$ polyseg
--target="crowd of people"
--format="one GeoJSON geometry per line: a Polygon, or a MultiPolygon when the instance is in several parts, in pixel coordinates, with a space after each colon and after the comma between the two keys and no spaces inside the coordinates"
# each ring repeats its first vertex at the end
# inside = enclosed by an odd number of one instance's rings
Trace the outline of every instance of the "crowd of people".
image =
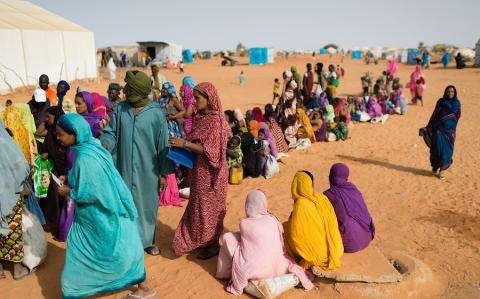
{"type": "MultiPolygon", "coordinates": [[[[322,194],[314,192],[314,176],[308,171],[297,171],[292,183],[293,212],[283,227],[276,217],[267,211],[267,195],[258,190],[250,192],[245,203],[246,216],[240,223],[240,232],[222,234],[225,214],[228,182],[238,184],[245,177],[273,177],[279,170],[279,163],[288,151],[308,149],[314,142],[346,140],[354,122],[384,122],[390,114],[403,114],[407,111],[403,88],[396,76],[397,62],[392,59],[383,75],[373,87],[362,78],[363,96],[337,97],[337,89],[346,71],[340,66],[329,65],[325,71],[322,63],[307,64],[303,77],[294,65],[274,81],[272,104],[247,110],[245,116],[240,109],[224,110],[215,85],[206,82],[197,84],[191,76],[184,77],[178,90],[160,74],[157,66],[152,64],[152,76],[137,70],[126,72],[125,85],[110,83],[106,96],[79,86],[71,100],[69,83],[61,80],[53,90],[46,74],[39,77],[39,85],[28,104],[7,102],[2,114],[0,142],[5,150],[0,155],[2,177],[8,178],[1,190],[0,260],[14,263],[14,279],[20,279],[35,269],[22,267],[23,251],[22,219],[24,204],[56,241],[69,242],[61,281],[63,297],[78,298],[122,289],[138,283],[138,288],[128,298],[148,298],[156,295],[146,276],[143,252],[155,256],[161,254],[156,242],[158,207],[167,205],[180,206],[188,199],[188,204],[175,232],[172,244],[174,253],[178,256],[197,250],[199,259],[209,259],[220,254],[216,277],[230,280],[226,291],[240,295],[250,279],[265,279],[287,273],[295,273],[306,290],[312,289],[310,268],[336,269],[344,252],[356,252],[368,246],[375,234],[375,228],[361,193],[348,179],[349,171],[345,164],[333,164],[329,176],[330,188],[322,194]]],[[[421,133],[430,149],[432,170],[442,178],[445,170],[451,165],[456,127],[460,114],[460,106],[454,86],[448,86],[430,121],[421,133]]],[[[407,86],[412,91],[412,103],[423,102],[422,95],[426,87],[421,67],[417,66],[407,86]]]]}

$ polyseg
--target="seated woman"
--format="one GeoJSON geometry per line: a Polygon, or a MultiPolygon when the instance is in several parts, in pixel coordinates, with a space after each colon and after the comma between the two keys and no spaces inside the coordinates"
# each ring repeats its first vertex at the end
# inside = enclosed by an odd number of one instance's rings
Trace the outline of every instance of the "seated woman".
{"type": "Polygon", "coordinates": [[[327,122],[322,119],[322,114],[321,116],[320,112],[314,111],[311,117],[310,122],[315,133],[315,137],[317,142],[326,141],[327,139],[327,122]]]}
{"type": "Polygon", "coordinates": [[[283,153],[288,152],[288,145],[286,142],[285,137],[277,121],[276,121],[274,109],[272,105],[268,103],[265,107],[265,112],[264,116],[265,120],[265,124],[266,124],[275,141],[276,147],[278,151],[278,152],[283,153]]]}
{"type": "Polygon", "coordinates": [[[313,188],[313,175],[306,171],[298,171],[293,180],[291,189],[294,202],[294,207],[291,215],[289,221],[285,223],[285,227],[286,245],[289,251],[290,256],[294,257],[304,269],[309,269],[313,266],[319,267],[325,270],[338,268],[341,264],[340,259],[343,254],[344,250],[336,216],[334,209],[327,197],[322,194],[315,192],[313,188]]]}
{"type": "Polygon", "coordinates": [[[299,279],[305,289],[309,290],[314,287],[306,272],[287,256],[284,249],[283,229],[281,224],[276,217],[268,212],[267,207],[267,200],[265,195],[261,190],[250,191],[247,197],[245,206],[246,217],[240,221],[240,232],[230,233],[225,233],[221,239],[222,244],[218,260],[216,277],[220,279],[231,279],[226,289],[227,291],[236,295],[242,294],[250,279],[260,280],[269,278],[288,273],[294,273],[299,279]]]}
{"type": "Polygon", "coordinates": [[[242,163],[244,170],[244,177],[250,176],[254,178],[261,176],[261,171],[260,167],[261,163],[261,153],[262,149],[261,144],[256,141],[255,138],[251,132],[247,132],[242,134],[241,139],[241,148],[243,155],[242,163]]]}
{"type": "Polygon", "coordinates": [[[331,167],[329,176],[330,188],[324,192],[333,206],[336,214],[345,252],[350,253],[359,251],[367,247],[373,239],[375,234],[375,228],[374,224],[361,193],[354,184],[348,182],[349,170],[345,164],[341,163],[336,163],[331,167]]]}
{"type": "Polygon", "coordinates": [[[315,133],[312,127],[312,125],[304,109],[299,108],[298,107],[297,112],[298,119],[301,125],[305,130],[308,138],[309,138],[312,143],[316,142],[315,133]]]}
{"type": "Polygon", "coordinates": [[[335,123],[330,130],[335,136],[335,141],[342,140],[344,141],[348,139],[348,127],[346,121],[346,117],[343,115],[340,116],[335,118],[335,123]]]}

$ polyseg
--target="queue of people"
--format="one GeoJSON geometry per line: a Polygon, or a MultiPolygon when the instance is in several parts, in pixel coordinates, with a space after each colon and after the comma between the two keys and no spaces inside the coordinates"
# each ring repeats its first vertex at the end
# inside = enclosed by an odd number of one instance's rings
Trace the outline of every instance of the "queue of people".
{"type": "MultiPolygon", "coordinates": [[[[154,256],[161,254],[155,239],[157,229],[158,207],[168,205],[183,206],[180,189],[188,189],[188,204],[175,232],[172,244],[174,253],[179,256],[199,249],[198,259],[209,259],[220,254],[216,277],[230,280],[226,290],[237,295],[242,293],[249,279],[265,279],[288,273],[295,273],[306,290],[312,289],[310,268],[334,269],[341,266],[343,252],[356,252],[368,246],[375,236],[375,227],[361,192],[348,180],[349,170],[345,164],[333,164],[329,176],[330,188],[322,194],[314,191],[314,176],[308,171],[297,171],[292,183],[293,212],[283,227],[276,217],[267,211],[267,195],[261,191],[251,191],[246,200],[246,217],[240,222],[240,232],[222,235],[227,206],[227,183],[237,183],[247,176],[272,178],[279,170],[279,163],[288,151],[308,149],[314,142],[346,140],[354,121],[384,122],[389,114],[404,114],[406,105],[399,80],[395,77],[396,65],[390,62],[383,79],[365,91],[363,97],[337,97],[337,89],[345,72],[340,66],[329,65],[327,72],[319,62],[314,69],[308,64],[303,78],[295,66],[283,73],[283,83],[275,79],[273,104],[246,111],[245,116],[240,109],[223,111],[219,95],[213,84],[207,82],[196,84],[191,76],[184,77],[178,94],[173,84],[162,79],[153,66],[151,77],[141,71],[127,71],[124,86],[112,82],[107,89],[108,97],[79,87],[72,102],[68,96],[70,85],[61,80],[54,91],[46,74],[40,77],[40,85],[27,105],[8,102],[2,114],[1,143],[4,149],[0,156],[1,168],[8,172],[2,195],[0,230],[0,260],[14,262],[14,278],[19,279],[32,272],[38,264],[28,268],[23,266],[23,235],[21,227],[24,206],[36,216],[40,225],[58,241],[68,241],[66,259],[61,282],[63,296],[75,298],[115,291],[137,284],[138,289],[126,298],[149,298],[156,294],[147,278],[142,251],[154,256]],[[171,155],[181,155],[190,162],[190,166],[171,155]]],[[[432,171],[441,178],[452,162],[456,126],[460,117],[460,104],[454,86],[448,86],[422,135],[430,148],[432,171]]],[[[411,77],[410,83],[426,84],[418,67],[411,77]]],[[[422,101],[417,88],[409,86],[415,99],[422,101]]]]}

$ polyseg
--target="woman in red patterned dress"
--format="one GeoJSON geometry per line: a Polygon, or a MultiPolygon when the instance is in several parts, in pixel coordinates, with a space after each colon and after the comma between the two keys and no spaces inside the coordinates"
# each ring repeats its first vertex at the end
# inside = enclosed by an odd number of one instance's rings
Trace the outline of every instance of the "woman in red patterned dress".
{"type": "Polygon", "coordinates": [[[219,237],[223,230],[223,222],[226,212],[226,204],[228,177],[228,168],[226,158],[226,149],[228,129],[217,91],[211,83],[200,83],[194,89],[194,95],[196,102],[197,114],[193,123],[192,130],[187,140],[180,138],[170,138],[171,147],[179,147],[189,149],[196,153],[197,157],[190,175],[190,199],[184,214],[176,230],[173,242],[173,249],[176,255],[180,255],[201,248],[198,259],[208,259],[218,254],[219,250],[219,237]]]}

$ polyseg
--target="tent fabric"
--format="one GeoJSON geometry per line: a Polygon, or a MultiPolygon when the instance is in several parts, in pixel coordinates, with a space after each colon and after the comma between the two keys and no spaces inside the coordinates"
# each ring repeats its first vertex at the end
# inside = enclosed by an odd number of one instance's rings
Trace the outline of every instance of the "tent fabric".
{"type": "Polygon", "coordinates": [[[85,28],[46,10],[27,1],[9,0],[0,0],[0,39],[4,45],[9,45],[0,51],[0,72],[4,80],[0,80],[0,93],[8,92],[15,88],[27,85],[37,85],[38,77],[42,74],[47,74],[52,82],[63,80],[71,81],[77,79],[92,78],[97,76],[96,53],[93,33],[85,28]]]}

